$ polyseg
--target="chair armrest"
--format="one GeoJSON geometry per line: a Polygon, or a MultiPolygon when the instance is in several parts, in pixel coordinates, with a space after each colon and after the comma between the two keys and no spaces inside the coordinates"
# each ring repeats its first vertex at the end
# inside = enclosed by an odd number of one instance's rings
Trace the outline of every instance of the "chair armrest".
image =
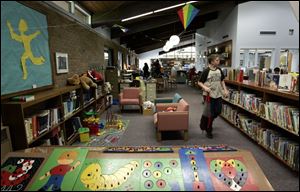
{"type": "Polygon", "coordinates": [[[176,107],[177,108],[178,107],[178,103],[160,103],[156,104],[156,110],[157,112],[164,111],[169,107],[174,107],[172,108],[176,107]]]}
{"type": "Polygon", "coordinates": [[[123,99],[123,93],[122,91],[119,95],[119,98],[120,100],[123,99]]]}
{"type": "Polygon", "coordinates": [[[155,106],[157,103],[172,103],[173,99],[172,97],[167,97],[165,98],[156,98],[154,101],[155,106]]]}
{"type": "Polygon", "coordinates": [[[142,106],[144,101],[143,102],[143,98],[142,94],[139,94],[139,100],[140,106],[142,106]]]}

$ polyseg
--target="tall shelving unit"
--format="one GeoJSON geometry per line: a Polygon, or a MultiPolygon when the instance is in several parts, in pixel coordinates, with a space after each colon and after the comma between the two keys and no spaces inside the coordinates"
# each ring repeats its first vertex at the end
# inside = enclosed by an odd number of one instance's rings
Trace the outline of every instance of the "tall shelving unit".
{"type": "MultiPolygon", "coordinates": [[[[299,159],[297,165],[291,161],[288,157],[282,157],[279,151],[274,150],[274,146],[270,147],[256,137],[259,131],[255,132],[244,130],[240,124],[240,119],[236,117],[239,114],[245,114],[261,124],[261,129],[269,129],[277,132],[281,134],[280,136],[286,137],[292,141],[299,142],[299,127],[297,133],[294,126],[291,130],[291,128],[272,121],[261,114],[261,111],[251,110],[241,104],[240,97],[237,102],[231,100],[223,98],[223,104],[228,105],[230,109],[231,114],[227,112],[223,111],[221,117],[244,133],[250,138],[254,140],[257,144],[263,148],[290,168],[295,171],[299,172],[299,159]]],[[[271,102],[278,102],[290,107],[294,107],[299,109],[299,94],[288,92],[280,92],[276,90],[273,90],[267,87],[263,87],[255,85],[254,83],[246,82],[241,83],[236,81],[224,80],[227,86],[235,89],[239,94],[242,92],[248,92],[253,94],[257,97],[260,98],[262,103],[271,102]]]]}

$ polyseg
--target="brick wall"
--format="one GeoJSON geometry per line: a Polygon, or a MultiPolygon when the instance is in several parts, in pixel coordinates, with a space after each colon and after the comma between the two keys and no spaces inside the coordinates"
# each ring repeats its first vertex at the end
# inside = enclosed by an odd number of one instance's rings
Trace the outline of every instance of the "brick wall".
{"type": "Polygon", "coordinates": [[[29,1],[22,1],[23,4],[36,10],[47,16],[48,27],[49,41],[50,55],[52,66],[53,79],[55,87],[60,87],[66,85],[66,79],[76,73],[79,74],[86,72],[89,68],[89,66],[105,67],[104,64],[104,46],[114,49],[114,65],[117,65],[117,56],[118,51],[122,51],[124,56],[126,54],[126,50],[122,47],[114,43],[110,40],[105,39],[96,33],[82,26],[76,22],[67,18],[67,17],[59,14],[46,4],[37,2],[29,1]],[[68,53],[69,69],[69,73],[59,74],[56,73],[55,52],[68,53]]]}

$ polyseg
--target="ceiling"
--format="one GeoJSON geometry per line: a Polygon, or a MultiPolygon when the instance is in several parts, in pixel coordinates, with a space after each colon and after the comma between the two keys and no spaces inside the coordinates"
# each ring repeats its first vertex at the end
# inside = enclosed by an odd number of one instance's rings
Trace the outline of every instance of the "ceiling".
{"type": "Polygon", "coordinates": [[[183,7],[182,6],[145,16],[135,19],[123,22],[120,20],[130,17],[153,11],[174,5],[176,5],[188,1],[75,1],[79,4],[91,14],[92,18],[92,28],[103,27],[107,27],[111,29],[111,39],[120,39],[120,44],[125,44],[129,48],[137,53],[137,54],[153,50],[153,49],[162,48],[171,35],[180,35],[181,42],[193,39],[197,29],[203,28],[207,22],[218,18],[223,10],[229,10],[234,8],[237,4],[247,2],[234,0],[232,1],[198,1],[191,4],[195,7],[200,10],[185,31],[177,13],[177,11],[183,7]],[[116,24],[128,29],[128,32],[123,32],[120,27],[112,27],[116,24]]]}

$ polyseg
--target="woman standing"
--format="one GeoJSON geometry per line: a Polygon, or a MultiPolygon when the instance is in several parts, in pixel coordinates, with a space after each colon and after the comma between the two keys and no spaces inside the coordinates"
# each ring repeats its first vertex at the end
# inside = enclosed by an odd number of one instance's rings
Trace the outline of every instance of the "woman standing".
{"type": "Polygon", "coordinates": [[[149,67],[147,63],[144,63],[143,72],[144,75],[144,79],[147,79],[148,78],[150,74],[149,71],[149,67]]]}

